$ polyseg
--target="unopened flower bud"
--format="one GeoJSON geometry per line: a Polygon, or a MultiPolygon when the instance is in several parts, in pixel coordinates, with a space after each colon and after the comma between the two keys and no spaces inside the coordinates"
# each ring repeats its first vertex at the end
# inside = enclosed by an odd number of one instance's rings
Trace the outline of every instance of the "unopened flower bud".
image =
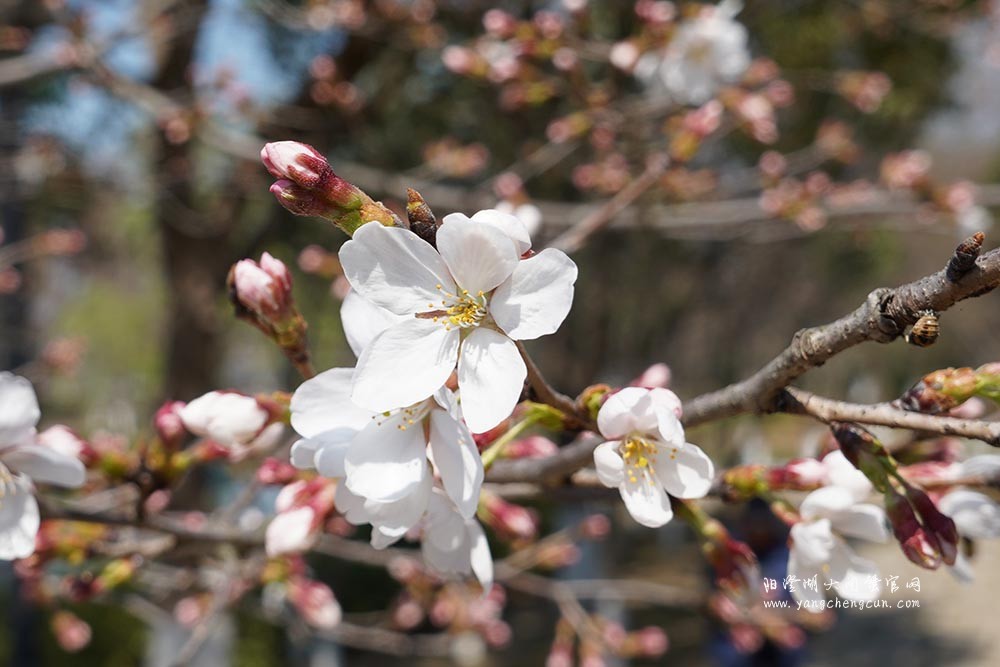
{"type": "Polygon", "coordinates": [[[268,171],[279,180],[271,187],[271,191],[285,208],[296,215],[314,215],[326,218],[341,228],[350,235],[362,224],[372,221],[391,226],[398,224],[395,215],[380,203],[374,201],[360,189],[336,175],[323,155],[312,147],[298,142],[285,141],[266,144],[262,150],[261,159],[268,171]]]}
{"type": "Polygon", "coordinates": [[[266,485],[287,484],[295,480],[298,474],[297,469],[289,463],[272,457],[267,457],[262,463],[257,472],[257,480],[262,484],[266,485]]]}
{"type": "Polygon", "coordinates": [[[947,565],[953,565],[956,558],[960,536],[953,520],[938,509],[927,493],[911,485],[907,490],[907,497],[920,517],[924,526],[934,537],[939,547],[942,559],[947,565]]]}
{"type": "Polygon", "coordinates": [[[52,615],[51,621],[51,628],[58,643],[63,650],[69,653],[75,653],[86,647],[91,641],[92,633],[90,625],[69,611],[61,610],[52,615]]]}
{"type": "Polygon", "coordinates": [[[669,386],[671,378],[671,371],[668,365],[663,363],[657,363],[650,366],[639,376],[630,383],[630,386],[650,388],[665,388],[669,386]]]}
{"type": "Polygon", "coordinates": [[[895,537],[899,543],[905,556],[912,562],[922,567],[933,570],[940,566],[942,559],[940,547],[936,539],[921,526],[916,514],[905,496],[893,492],[886,495],[886,511],[895,537]]]}
{"type": "Polygon", "coordinates": [[[187,432],[180,412],[185,405],[182,401],[168,401],[161,406],[155,414],[153,422],[157,434],[161,442],[166,449],[174,451],[179,450],[183,444],[187,432]]]}
{"type": "Polygon", "coordinates": [[[483,492],[481,496],[480,507],[480,519],[498,534],[511,540],[530,541],[537,537],[538,529],[538,517],[533,511],[518,505],[506,501],[493,493],[483,492]]]}
{"type": "Polygon", "coordinates": [[[558,451],[558,447],[554,442],[542,435],[533,435],[509,443],[504,449],[501,454],[502,458],[516,459],[527,458],[542,458],[554,455],[558,451]]]}
{"type": "Polygon", "coordinates": [[[259,263],[249,259],[241,260],[232,267],[231,284],[234,299],[245,308],[262,317],[277,319],[287,315],[287,311],[292,302],[292,277],[284,263],[265,252],[259,263]]]}
{"type": "Polygon", "coordinates": [[[978,386],[976,371],[971,368],[949,368],[935,371],[926,375],[905,393],[899,400],[900,405],[906,410],[928,414],[940,414],[948,412],[966,401],[976,393],[978,386]]]}
{"type": "Polygon", "coordinates": [[[307,579],[303,577],[292,577],[288,582],[287,594],[289,601],[307,623],[311,626],[322,629],[330,629],[339,624],[342,618],[342,610],[331,589],[321,582],[307,579]]]}
{"type": "Polygon", "coordinates": [[[90,444],[71,429],[63,425],[54,425],[38,434],[38,443],[56,451],[66,456],[79,459],[87,467],[91,467],[97,459],[97,453],[90,444]]]}

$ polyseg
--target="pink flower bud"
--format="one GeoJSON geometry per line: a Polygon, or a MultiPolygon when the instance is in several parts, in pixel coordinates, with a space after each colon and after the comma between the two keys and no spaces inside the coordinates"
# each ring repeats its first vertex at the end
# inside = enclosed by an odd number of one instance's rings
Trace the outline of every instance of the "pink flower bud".
{"type": "Polygon", "coordinates": [[[648,626],[636,633],[636,637],[639,654],[644,657],[654,658],[663,655],[669,647],[669,641],[667,635],[662,628],[654,626],[648,626]]]}
{"type": "Polygon", "coordinates": [[[919,515],[924,526],[933,536],[938,544],[943,561],[948,565],[953,565],[957,556],[960,536],[954,521],[939,510],[927,493],[914,487],[910,487],[906,490],[908,498],[919,515]]]}
{"type": "Polygon", "coordinates": [[[631,382],[630,386],[650,388],[665,388],[669,386],[671,378],[671,371],[668,365],[661,363],[656,363],[647,368],[643,373],[631,382]]]}
{"type": "Polygon", "coordinates": [[[542,458],[554,455],[558,450],[558,446],[548,438],[540,435],[533,435],[510,443],[503,449],[502,456],[505,458],[515,459],[526,458],[542,458]]]}
{"type": "Polygon", "coordinates": [[[167,449],[178,450],[182,445],[187,432],[180,412],[186,403],[179,401],[168,401],[157,410],[154,417],[154,427],[160,440],[167,449]]]}
{"type": "Polygon", "coordinates": [[[591,540],[601,540],[607,537],[611,529],[611,521],[605,514],[592,514],[584,519],[580,524],[579,528],[582,537],[591,540]]]}
{"type": "Polygon", "coordinates": [[[295,480],[298,472],[290,463],[281,461],[271,456],[263,461],[257,472],[257,480],[262,484],[266,485],[287,484],[295,480]]]}
{"type": "Polygon", "coordinates": [[[96,459],[97,454],[91,445],[69,428],[63,425],[54,425],[38,434],[38,443],[56,451],[68,457],[79,459],[86,466],[91,466],[96,459]]]}
{"type": "Polygon", "coordinates": [[[921,526],[916,514],[905,496],[896,493],[886,494],[886,511],[892,527],[894,535],[899,542],[903,552],[910,561],[922,567],[929,569],[936,569],[942,562],[941,551],[936,539],[921,526]]]}
{"type": "Polygon", "coordinates": [[[261,152],[261,160],[269,172],[276,178],[289,180],[307,189],[315,188],[330,168],[329,164],[324,156],[311,146],[296,141],[282,141],[265,144],[261,152]]]}
{"type": "Polygon", "coordinates": [[[90,625],[69,611],[62,610],[53,614],[51,621],[52,630],[60,647],[66,652],[73,653],[80,651],[90,643],[92,635],[90,625]]]}
{"type": "Polygon", "coordinates": [[[285,264],[265,252],[262,256],[259,264],[251,259],[245,259],[236,263],[232,270],[232,286],[234,298],[246,309],[262,317],[276,319],[288,315],[288,308],[292,301],[292,277],[285,264]]]}
{"type": "Polygon", "coordinates": [[[531,541],[537,537],[538,529],[538,519],[535,513],[521,506],[510,503],[491,493],[482,493],[483,521],[497,533],[510,539],[531,541]]]}
{"type": "Polygon", "coordinates": [[[289,601],[309,625],[322,629],[330,629],[339,624],[342,618],[342,610],[331,589],[323,583],[301,577],[294,577],[289,580],[287,592],[289,601]]]}

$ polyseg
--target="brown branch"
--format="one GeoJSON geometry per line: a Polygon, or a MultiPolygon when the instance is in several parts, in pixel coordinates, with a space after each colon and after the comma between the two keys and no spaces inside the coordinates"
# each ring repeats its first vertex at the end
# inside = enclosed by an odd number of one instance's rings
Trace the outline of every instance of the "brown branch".
{"type": "Polygon", "coordinates": [[[1000,248],[980,256],[969,271],[955,280],[949,280],[946,270],[893,289],[878,289],[872,292],[863,304],[853,312],[831,323],[799,331],[787,348],[750,378],[716,391],[692,399],[684,405],[684,424],[689,426],[744,413],[761,413],[775,410],[775,398],[781,390],[810,369],[821,365],[840,352],[864,342],[890,343],[901,335],[906,326],[914,324],[923,310],[944,311],[963,299],[985,294],[1000,285],[1000,248]]]}
{"type": "MultiPolygon", "coordinates": [[[[777,400],[784,388],[807,371],[822,364],[844,350],[867,341],[889,343],[899,337],[907,326],[913,324],[923,310],[944,311],[959,301],[984,294],[1000,285],[1000,249],[995,249],[978,258],[963,275],[949,277],[947,268],[932,275],[894,289],[881,288],[873,291],[862,305],[853,312],[829,324],[799,331],[785,350],[749,378],[725,388],[699,396],[684,403],[683,423],[687,427],[745,413],[767,413],[780,409],[777,400]]],[[[497,462],[488,473],[487,480],[493,482],[549,482],[566,476],[591,462],[593,450],[601,439],[583,438],[547,458],[497,462]]],[[[913,424],[923,424],[923,418],[901,417],[913,424]]],[[[987,435],[986,441],[993,443],[994,435],[972,429],[976,433],[987,435]]],[[[959,428],[954,422],[946,422],[938,428],[959,428]]],[[[969,248],[967,242],[960,245],[956,252],[969,248]]]]}
{"type": "Polygon", "coordinates": [[[1000,422],[991,422],[925,414],[903,410],[886,403],[870,405],[855,404],[822,397],[794,387],[788,387],[779,394],[776,403],[779,411],[810,416],[824,422],[841,421],[908,429],[930,433],[962,437],[980,440],[994,446],[1000,446],[1000,422]]]}

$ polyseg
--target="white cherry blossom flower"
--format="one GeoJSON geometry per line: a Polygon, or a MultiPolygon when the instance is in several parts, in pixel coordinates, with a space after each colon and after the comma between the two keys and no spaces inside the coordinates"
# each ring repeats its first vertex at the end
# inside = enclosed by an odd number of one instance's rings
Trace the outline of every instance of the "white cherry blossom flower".
{"type": "Polygon", "coordinates": [[[493,563],[487,539],[482,528],[476,519],[462,516],[445,494],[438,489],[433,490],[427,512],[422,536],[421,549],[425,562],[433,569],[444,575],[466,575],[474,573],[484,589],[490,589],[493,582],[493,563]]]}
{"type": "MultiPolygon", "coordinates": [[[[299,467],[315,467],[324,476],[344,479],[346,489],[366,502],[387,505],[379,510],[392,513],[393,507],[405,512],[410,509],[403,500],[425,498],[433,478],[429,462],[437,469],[445,489],[466,517],[475,513],[484,474],[481,457],[469,430],[461,421],[457,407],[445,388],[434,397],[405,408],[378,413],[359,407],[351,402],[352,369],[340,368],[326,371],[303,383],[293,396],[291,403],[291,425],[303,438],[292,446],[292,463],[299,467]]],[[[368,510],[382,516],[373,506],[368,510]]]]}
{"type": "Polygon", "coordinates": [[[701,14],[681,24],[664,51],[644,54],[635,66],[635,75],[653,89],[664,89],[669,97],[682,104],[700,105],[708,101],[723,85],[737,81],[750,65],[747,28],[734,20],[741,7],[739,2],[724,2],[715,7],[705,8],[701,14]]]}
{"type": "Polygon", "coordinates": [[[869,489],[860,494],[857,485],[853,488],[842,486],[827,486],[812,492],[804,499],[800,508],[801,521],[791,527],[791,546],[787,574],[798,579],[791,591],[792,595],[810,611],[817,612],[821,610],[827,582],[833,582],[833,587],[840,596],[852,600],[874,600],[880,592],[877,585],[878,570],[875,564],[857,555],[846,542],[845,537],[855,537],[884,543],[889,536],[884,508],[861,501],[868,497],[869,489]],[[815,586],[811,587],[803,583],[814,577],[815,586]]]}
{"type": "Polygon", "coordinates": [[[41,415],[36,396],[31,384],[27,379],[3,371],[0,375],[0,561],[26,557],[34,552],[36,535],[40,524],[39,508],[33,494],[33,481],[68,487],[80,487],[85,480],[85,469],[81,461],[39,441],[36,427],[41,415]]]}
{"type": "Polygon", "coordinates": [[[674,393],[666,389],[629,387],[622,389],[607,399],[598,414],[598,426],[602,435],[609,440],[596,447],[594,454],[595,464],[599,478],[605,486],[618,489],[629,512],[638,523],[648,527],[659,527],[670,521],[673,515],[668,494],[684,499],[699,498],[707,494],[714,478],[714,466],[705,453],[697,446],[686,442],[684,431],[679,419],[680,401],[674,393]]]}
{"type": "Polygon", "coordinates": [[[446,216],[437,234],[437,250],[406,229],[364,224],[341,249],[340,256],[348,281],[362,297],[404,319],[379,334],[360,356],[354,379],[353,399],[357,404],[377,412],[415,404],[435,394],[458,365],[458,381],[464,418],[472,432],[485,432],[510,415],[520,396],[527,370],[514,341],[534,339],[554,332],[565,318],[571,305],[577,268],[563,252],[549,248],[525,260],[518,259],[530,246],[530,237],[515,217],[485,210],[472,219],[456,214],[446,216]]]}

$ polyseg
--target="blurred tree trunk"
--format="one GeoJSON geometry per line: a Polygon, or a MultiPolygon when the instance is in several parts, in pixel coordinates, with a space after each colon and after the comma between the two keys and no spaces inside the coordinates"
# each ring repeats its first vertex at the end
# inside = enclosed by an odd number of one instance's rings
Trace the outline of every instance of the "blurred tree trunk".
{"type": "MultiPolygon", "coordinates": [[[[222,298],[225,277],[228,267],[227,234],[229,226],[213,220],[211,225],[205,224],[206,216],[198,201],[194,181],[195,159],[193,141],[171,141],[167,132],[159,132],[154,160],[156,172],[164,178],[156,202],[156,222],[161,234],[168,304],[168,314],[164,390],[167,397],[189,400],[213,386],[219,364],[221,343],[218,305],[222,298]]],[[[155,88],[190,102],[195,95],[190,79],[196,43],[208,5],[207,0],[189,0],[179,4],[174,13],[183,13],[183,26],[163,52],[160,68],[152,83],[155,88]]]]}

